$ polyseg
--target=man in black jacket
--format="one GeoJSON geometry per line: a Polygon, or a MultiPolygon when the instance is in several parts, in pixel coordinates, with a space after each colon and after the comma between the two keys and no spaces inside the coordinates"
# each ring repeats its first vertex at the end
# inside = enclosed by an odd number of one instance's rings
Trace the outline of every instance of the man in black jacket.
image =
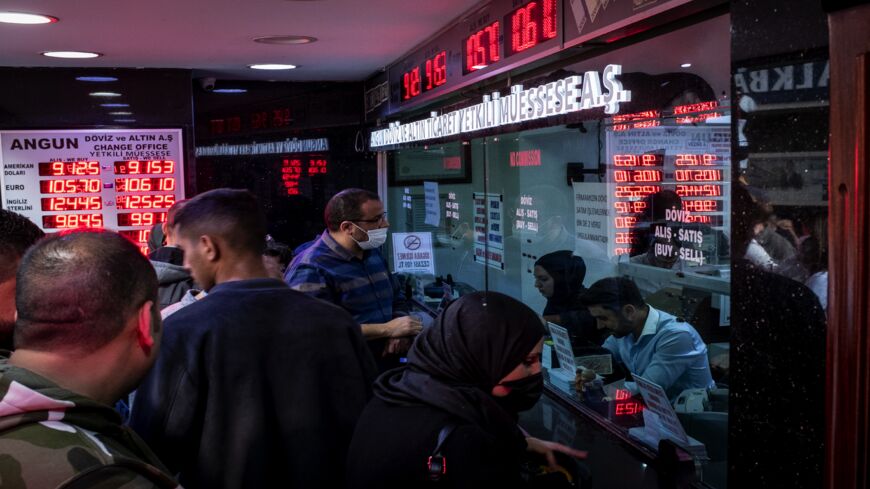
{"type": "Polygon", "coordinates": [[[187,488],[293,487],[341,487],[344,482],[343,463],[355,424],[370,395],[375,366],[357,325],[345,310],[294,291],[280,280],[269,278],[260,257],[265,243],[265,223],[254,196],[246,190],[217,189],[192,198],[175,217],[177,239],[185,253],[185,265],[209,295],[168,317],[159,360],[139,389],[130,422],[187,488]]]}
{"type": "Polygon", "coordinates": [[[10,211],[0,209],[0,350],[13,350],[13,330],[15,322],[15,309],[16,275],[21,257],[38,240],[45,235],[35,224],[25,217],[10,211]]]}

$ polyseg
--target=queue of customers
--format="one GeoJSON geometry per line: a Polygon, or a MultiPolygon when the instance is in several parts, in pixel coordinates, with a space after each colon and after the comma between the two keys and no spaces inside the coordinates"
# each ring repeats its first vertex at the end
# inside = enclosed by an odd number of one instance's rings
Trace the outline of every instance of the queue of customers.
{"type": "MultiPolygon", "coordinates": [[[[254,195],[245,190],[215,189],[175,205],[148,261],[133,244],[114,232],[76,229],[47,237],[27,219],[3,210],[0,218],[0,339],[9,350],[0,361],[0,480],[31,488],[64,487],[414,487],[432,482],[443,486],[464,487],[494,484],[521,488],[520,461],[530,452],[553,464],[555,451],[582,458],[585,452],[526,435],[517,424],[518,413],[535,405],[542,392],[541,352],[545,329],[543,318],[520,302],[497,292],[474,292],[452,302],[426,330],[411,310],[380,252],[389,223],[378,195],[358,188],[339,192],[325,206],[325,231],[294,258],[279,280],[286,249],[265,254],[267,225],[254,195]],[[129,424],[111,406],[135,389],[129,424]],[[452,461],[448,471],[433,475],[431,454],[452,461]]],[[[691,326],[645,304],[631,280],[604,278],[582,293],[588,312],[574,314],[555,303],[545,314],[568,315],[584,323],[580,337],[613,353],[617,361],[671,390],[712,385],[705,346],[691,326]]],[[[574,278],[582,267],[567,255],[574,278]]],[[[553,274],[559,274],[553,262],[540,264],[553,274]]]]}

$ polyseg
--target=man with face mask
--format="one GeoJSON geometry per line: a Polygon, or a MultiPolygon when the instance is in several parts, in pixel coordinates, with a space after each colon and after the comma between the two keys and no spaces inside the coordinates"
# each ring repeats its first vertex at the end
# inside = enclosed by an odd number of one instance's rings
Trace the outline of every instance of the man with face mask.
{"type": "Polygon", "coordinates": [[[377,194],[361,189],[347,189],[332,197],[325,207],[324,218],[327,228],[314,243],[293,259],[283,278],[293,289],[340,306],[349,312],[361,327],[381,371],[398,366],[398,354],[404,354],[410,346],[410,341],[422,328],[421,321],[402,309],[404,299],[379,250],[386,240],[389,225],[383,205],[377,194]]]}
{"type": "MultiPolygon", "coordinates": [[[[582,299],[598,322],[598,327],[608,330],[612,335],[603,344],[627,370],[662,387],[673,401],[683,390],[691,388],[715,388],[710,371],[706,345],[691,325],[671,315],[656,309],[645,303],[636,285],[627,278],[615,277],[600,280],[592,285],[582,299]]],[[[635,383],[627,382],[625,387],[635,394],[639,392],[635,383]]]]}

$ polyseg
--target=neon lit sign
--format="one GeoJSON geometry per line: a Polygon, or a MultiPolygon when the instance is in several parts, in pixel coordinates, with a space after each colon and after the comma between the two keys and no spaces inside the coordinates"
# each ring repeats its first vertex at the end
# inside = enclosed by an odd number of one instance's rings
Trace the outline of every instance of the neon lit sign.
{"type": "Polygon", "coordinates": [[[404,124],[397,122],[390,123],[388,128],[372,131],[370,138],[370,148],[378,148],[390,145],[423,141],[483,130],[495,127],[602,107],[607,114],[617,113],[621,102],[631,101],[631,92],[623,89],[622,83],[616,78],[622,73],[622,65],[608,65],[602,72],[588,71],[582,76],[574,75],[529,89],[524,89],[522,85],[512,86],[510,95],[502,96],[500,92],[484,95],[482,103],[440,115],[433,111],[429,118],[404,124]]]}
{"type": "Polygon", "coordinates": [[[635,128],[644,128],[660,126],[661,124],[660,118],[662,113],[656,109],[642,112],[630,114],[622,114],[613,116],[613,125],[611,129],[615,131],[623,131],[635,128]]]}

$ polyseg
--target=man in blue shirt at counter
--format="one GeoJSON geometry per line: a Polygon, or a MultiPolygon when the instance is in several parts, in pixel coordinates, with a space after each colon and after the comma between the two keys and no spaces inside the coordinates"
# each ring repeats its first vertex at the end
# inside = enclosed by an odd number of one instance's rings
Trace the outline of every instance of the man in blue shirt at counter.
{"type": "Polygon", "coordinates": [[[404,354],[410,346],[410,339],[422,329],[422,321],[401,308],[404,298],[395,283],[379,250],[386,240],[389,225],[383,205],[378,195],[369,191],[354,188],[344,190],[331,198],[323,212],[327,229],[309,246],[293,259],[283,278],[292,289],[343,307],[358,322],[381,371],[398,366],[398,354],[404,354]]]}
{"type": "MultiPolygon", "coordinates": [[[[645,303],[636,285],[628,278],[614,277],[600,280],[592,285],[584,295],[582,299],[598,322],[598,328],[605,328],[612,333],[602,346],[611,351],[617,361],[621,363],[634,375],[639,376],[662,387],[672,401],[686,388],[715,388],[710,371],[706,345],[692,326],[667,313],[658,310],[645,303]]],[[[640,392],[634,382],[626,382],[625,387],[634,394],[640,392]]]]}

